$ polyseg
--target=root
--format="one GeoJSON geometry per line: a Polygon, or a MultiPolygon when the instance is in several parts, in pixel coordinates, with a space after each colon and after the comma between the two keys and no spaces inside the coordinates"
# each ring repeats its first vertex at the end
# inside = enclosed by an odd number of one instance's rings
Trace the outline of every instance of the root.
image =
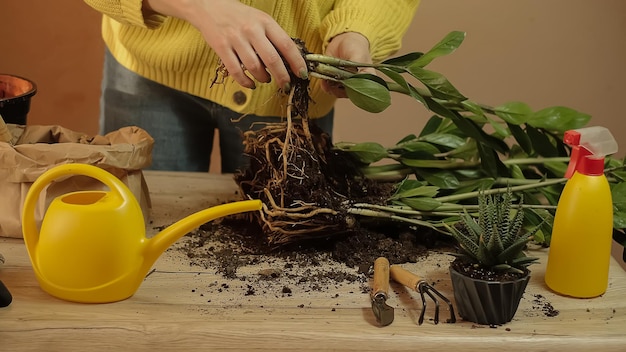
{"type": "Polygon", "coordinates": [[[256,130],[251,130],[244,133],[244,151],[250,158],[249,167],[235,175],[235,179],[239,186],[241,193],[245,198],[260,199],[264,204],[261,211],[254,216],[261,226],[269,244],[281,245],[308,239],[325,238],[353,230],[355,223],[348,213],[349,205],[355,202],[384,203],[390,193],[388,187],[372,187],[378,183],[370,183],[360,174],[358,164],[348,156],[333,149],[329,136],[320,129],[307,115],[309,101],[308,82],[292,74],[292,88],[289,92],[288,97],[285,122],[267,124],[256,130]]]}

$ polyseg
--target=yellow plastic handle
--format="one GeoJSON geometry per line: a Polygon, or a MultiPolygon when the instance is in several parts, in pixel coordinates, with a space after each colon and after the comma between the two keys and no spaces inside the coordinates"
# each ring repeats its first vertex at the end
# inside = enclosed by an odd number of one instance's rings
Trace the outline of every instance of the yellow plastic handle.
{"type": "Polygon", "coordinates": [[[127,201],[132,194],[123,182],[113,175],[106,171],[93,165],[77,163],[70,163],[56,166],[48,170],[38,177],[31,186],[26,196],[23,207],[22,216],[22,230],[25,243],[30,253],[34,253],[36,247],[39,240],[39,230],[36,223],[35,216],[35,208],[38,199],[43,189],[53,181],[64,176],[75,175],[82,175],[91,177],[98,180],[110,188],[113,193],[119,195],[123,201],[127,201]]]}

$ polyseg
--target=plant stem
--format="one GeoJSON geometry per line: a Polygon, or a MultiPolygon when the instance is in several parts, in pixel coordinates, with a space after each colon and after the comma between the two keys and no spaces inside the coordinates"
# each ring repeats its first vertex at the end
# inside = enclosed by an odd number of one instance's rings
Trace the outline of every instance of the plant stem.
{"type": "Polygon", "coordinates": [[[371,217],[383,218],[393,220],[409,223],[415,225],[427,227],[435,230],[442,233],[447,234],[448,233],[439,229],[439,227],[444,227],[444,223],[436,224],[426,221],[394,215],[388,212],[378,211],[368,209],[354,208],[348,209],[348,213],[356,215],[371,217]]]}
{"type": "Polygon", "coordinates": [[[506,165],[524,165],[539,164],[543,164],[547,162],[562,162],[569,163],[569,157],[563,157],[541,158],[537,157],[537,158],[517,158],[508,159],[501,161],[506,165]]]}
{"type": "Polygon", "coordinates": [[[397,68],[396,66],[390,65],[369,63],[361,63],[337,58],[320,54],[309,53],[309,54],[304,55],[304,59],[308,62],[314,62],[318,64],[325,64],[337,67],[351,67],[355,68],[364,67],[371,67],[375,68],[380,67],[384,67],[397,68]]]}
{"type": "MultiPolygon", "coordinates": [[[[507,192],[507,188],[496,188],[492,189],[464,193],[434,198],[436,200],[442,202],[452,202],[477,197],[481,194],[489,195],[503,193],[507,192]]],[[[565,178],[560,178],[558,179],[551,179],[534,183],[510,187],[510,191],[514,192],[520,191],[564,183],[569,179],[565,178]]]]}

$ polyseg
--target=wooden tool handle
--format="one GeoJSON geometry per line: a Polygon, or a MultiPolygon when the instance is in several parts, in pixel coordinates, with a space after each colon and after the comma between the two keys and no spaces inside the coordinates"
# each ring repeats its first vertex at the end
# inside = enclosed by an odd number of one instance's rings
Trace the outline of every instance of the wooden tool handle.
{"type": "Polygon", "coordinates": [[[2,118],[2,116],[0,116],[0,142],[11,142],[13,138],[13,136],[9,130],[6,124],[2,118]]]}
{"type": "Polygon", "coordinates": [[[384,294],[385,298],[387,298],[389,289],[389,271],[390,265],[388,260],[384,257],[380,257],[375,260],[374,265],[374,277],[372,297],[380,294],[384,294]]]}
{"type": "Polygon", "coordinates": [[[392,265],[390,268],[390,275],[393,280],[407,287],[417,291],[419,283],[424,280],[420,276],[416,275],[397,265],[392,265]]]}

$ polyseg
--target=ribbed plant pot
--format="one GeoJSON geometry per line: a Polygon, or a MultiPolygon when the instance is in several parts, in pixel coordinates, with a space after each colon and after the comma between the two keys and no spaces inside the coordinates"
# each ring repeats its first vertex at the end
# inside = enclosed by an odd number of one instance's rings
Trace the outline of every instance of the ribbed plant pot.
{"type": "Polygon", "coordinates": [[[460,273],[450,266],[450,272],[454,295],[459,315],[465,320],[480,324],[489,325],[500,325],[511,321],[517,311],[519,304],[530,278],[530,271],[523,277],[517,280],[504,282],[480,280],[471,278],[460,273]]]}

